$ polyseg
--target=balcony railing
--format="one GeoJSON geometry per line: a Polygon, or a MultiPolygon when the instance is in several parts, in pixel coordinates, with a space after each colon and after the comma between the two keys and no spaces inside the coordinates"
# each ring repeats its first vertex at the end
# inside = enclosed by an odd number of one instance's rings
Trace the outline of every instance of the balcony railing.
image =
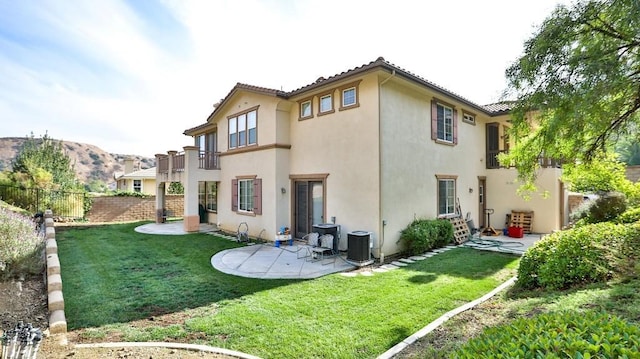
{"type": "MultiPolygon", "coordinates": [[[[170,156],[172,165],[171,172],[181,172],[185,171],[185,155],[184,151],[179,153],[171,154],[158,158],[158,173],[169,173],[170,156]]],[[[199,151],[199,157],[198,168],[209,170],[219,170],[219,152],[199,151]]]]}
{"type": "Polygon", "coordinates": [[[168,172],[169,162],[169,157],[167,156],[163,156],[165,157],[159,157],[158,160],[158,172],[161,173],[166,173],[168,172]]]}
{"type": "Polygon", "coordinates": [[[219,153],[215,152],[205,151],[200,151],[199,156],[199,168],[209,170],[215,170],[220,169],[219,164],[219,153]]]}
{"type": "MultiPolygon", "coordinates": [[[[486,152],[486,168],[488,169],[509,168],[514,166],[505,166],[500,164],[497,158],[500,153],[506,153],[509,151],[501,150],[494,150],[486,152]]],[[[560,160],[554,159],[547,157],[539,157],[538,162],[542,168],[560,168],[562,164],[560,160]]]]}

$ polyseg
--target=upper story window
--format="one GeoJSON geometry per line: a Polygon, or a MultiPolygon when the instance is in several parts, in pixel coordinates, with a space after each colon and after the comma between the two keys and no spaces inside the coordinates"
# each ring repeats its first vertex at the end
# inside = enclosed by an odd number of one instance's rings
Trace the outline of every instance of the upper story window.
{"type": "Polygon", "coordinates": [[[359,106],[359,86],[360,80],[352,83],[347,84],[339,88],[340,96],[340,111],[344,110],[357,107],[359,106]]]}
{"type": "Polygon", "coordinates": [[[228,118],[229,126],[229,148],[231,149],[249,145],[255,145],[257,142],[257,109],[254,109],[247,112],[236,115],[228,118]]]}
{"type": "Polygon", "coordinates": [[[334,112],[333,105],[333,97],[331,93],[328,94],[322,95],[321,95],[319,99],[319,115],[330,113],[334,112]]]}
{"type": "Polygon", "coordinates": [[[462,117],[463,122],[475,125],[476,123],[475,115],[472,114],[467,112],[463,112],[463,119],[462,117]]]}
{"type": "Polygon", "coordinates": [[[457,144],[457,111],[450,105],[434,100],[432,101],[431,122],[431,126],[432,138],[438,142],[448,144],[457,144]]]}
{"type": "Polygon", "coordinates": [[[312,103],[311,99],[310,99],[300,102],[300,119],[305,119],[313,117],[313,112],[312,103]]]}

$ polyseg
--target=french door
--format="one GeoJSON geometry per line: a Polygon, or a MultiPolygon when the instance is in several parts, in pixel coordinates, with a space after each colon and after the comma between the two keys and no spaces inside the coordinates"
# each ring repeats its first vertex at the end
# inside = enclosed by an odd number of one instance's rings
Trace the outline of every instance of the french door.
{"type": "Polygon", "coordinates": [[[294,220],[295,237],[300,238],[312,231],[313,224],[324,223],[325,194],[324,193],[324,182],[316,180],[294,180],[294,220]]]}

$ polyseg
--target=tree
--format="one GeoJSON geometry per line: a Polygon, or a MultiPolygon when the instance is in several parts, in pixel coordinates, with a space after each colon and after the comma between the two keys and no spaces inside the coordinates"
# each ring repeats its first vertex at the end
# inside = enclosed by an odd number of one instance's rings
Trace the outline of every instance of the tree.
{"type": "Polygon", "coordinates": [[[588,163],[607,151],[608,147],[620,136],[636,130],[639,121],[640,99],[640,3],[636,0],[592,0],[574,3],[571,7],[560,6],[545,20],[532,38],[525,42],[524,54],[506,70],[508,85],[504,98],[516,99],[510,135],[518,140],[508,155],[499,157],[502,162],[515,164],[520,178],[526,183],[533,183],[539,166],[537,159],[541,156],[552,157],[570,163],[588,163]]]}
{"type": "Polygon", "coordinates": [[[12,176],[14,181],[21,185],[34,186],[40,188],[60,190],[77,190],[82,188],[77,179],[73,165],[70,158],[65,153],[61,141],[57,141],[52,139],[46,134],[39,139],[35,139],[33,133],[27,139],[22,148],[13,162],[12,176]]]}

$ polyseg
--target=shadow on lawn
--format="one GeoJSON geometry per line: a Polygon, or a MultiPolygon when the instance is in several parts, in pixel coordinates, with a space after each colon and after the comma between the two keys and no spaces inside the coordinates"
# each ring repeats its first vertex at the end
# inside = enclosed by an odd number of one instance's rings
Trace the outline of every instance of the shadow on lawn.
{"type": "Polygon", "coordinates": [[[415,271],[423,272],[423,274],[414,275],[408,279],[411,283],[425,284],[433,282],[441,275],[445,275],[462,278],[473,279],[483,279],[493,275],[519,259],[519,257],[511,254],[502,253],[477,250],[468,248],[459,248],[437,255],[426,260],[420,261],[413,264],[408,269],[415,271]]]}
{"type": "Polygon", "coordinates": [[[58,246],[64,287],[66,315],[70,329],[77,329],[129,322],[183,311],[189,309],[204,307],[212,312],[226,301],[235,299],[250,294],[294,283],[300,280],[263,280],[238,277],[222,273],[212,268],[210,261],[212,255],[223,250],[238,247],[237,243],[207,234],[193,234],[177,236],[152,235],[137,233],[132,230],[140,223],[105,226],[98,228],[68,229],[59,236],[58,246]]]}

